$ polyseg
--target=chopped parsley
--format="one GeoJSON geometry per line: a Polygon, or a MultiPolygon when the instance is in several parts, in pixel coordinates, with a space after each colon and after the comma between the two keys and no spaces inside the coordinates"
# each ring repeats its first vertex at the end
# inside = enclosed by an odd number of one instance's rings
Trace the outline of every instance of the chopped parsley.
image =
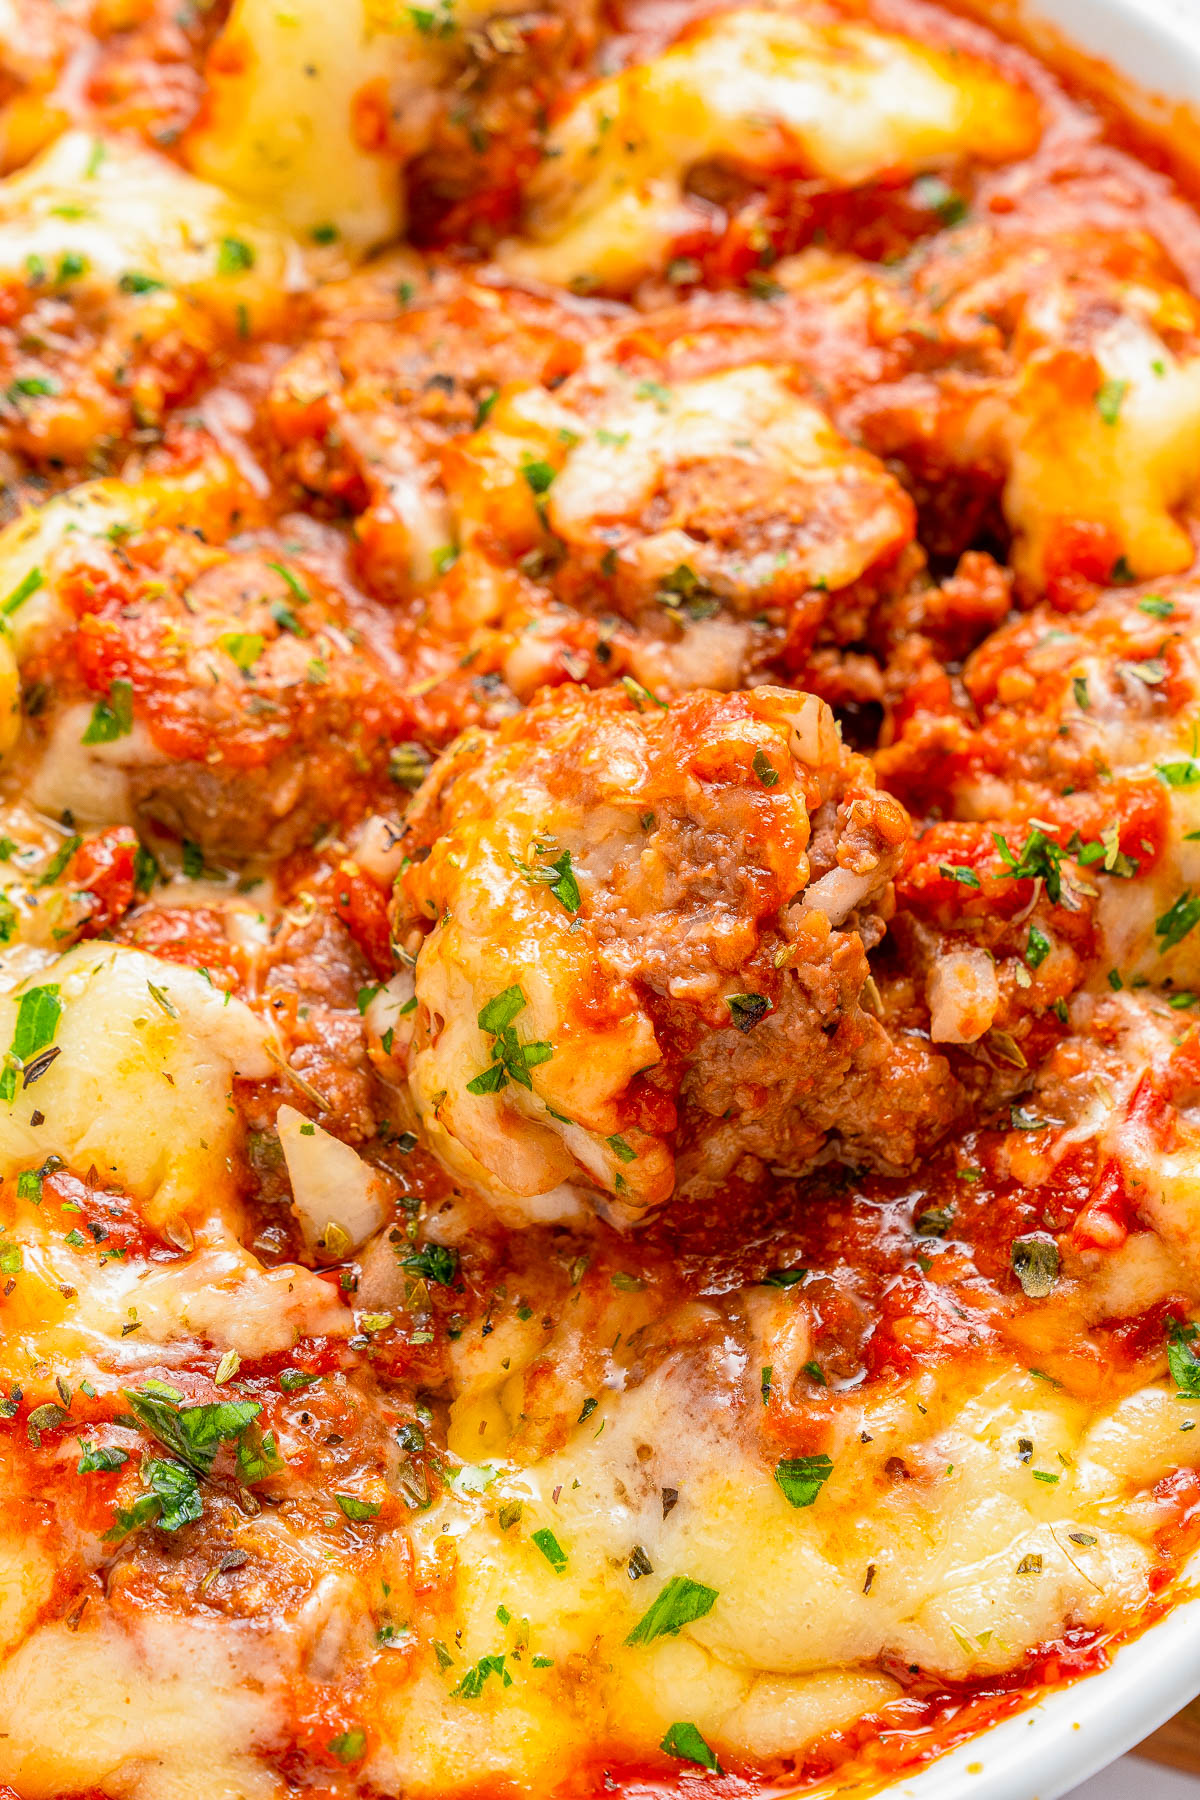
{"type": "Polygon", "coordinates": [[[494,1653],[481,1658],[479,1662],[466,1671],[452,1692],[450,1697],[471,1700],[479,1697],[488,1678],[493,1675],[498,1678],[502,1687],[512,1686],[512,1678],[505,1666],[506,1655],[494,1653]]]}
{"type": "Polygon", "coordinates": [[[118,285],[122,292],[133,295],[144,295],[152,292],[165,290],[167,284],[162,280],[138,271],[127,271],[121,275],[118,285]]]}
{"type": "Polygon", "coordinates": [[[812,1506],[833,1470],[833,1463],[826,1454],[793,1458],[783,1458],[775,1466],[774,1479],[791,1506],[798,1509],[812,1506]]]}
{"type": "Polygon", "coordinates": [[[117,1508],[113,1526],[104,1534],[106,1541],[118,1541],[143,1525],[152,1524],[172,1533],[202,1518],[203,1504],[196,1475],[191,1468],[169,1459],[147,1459],[142,1462],[141,1474],[148,1490],[137,1497],[130,1509],[117,1508]]]}
{"type": "Polygon", "coordinates": [[[45,585],[45,578],[41,568],[32,568],[10,593],[0,606],[0,611],[7,617],[11,617],[38,591],[45,585]]]}
{"type": "Polygon", "coordinates": [[[553,1531],[548,1528],[542,1528],[531,1533],[531,1540],[541,1552],[556,1573],[560,1573],[565,1569],[568,1560],[566,1552],[562,1548],[553,1531]]]}
{"type": "Polygon", "coordinates": [[[454,0],[440,0],[437,8],[410,5],[407,9],[413,25],[422,35],[444,37],[452,35],[455,29],[452,11],[454,0]]]}
{"type": "Polygon", "coordinates": [[[209,1475],[221,1443],[238,1441],[263,1410],[258,1402],[229,1400],[197,1405],[184,1405],[181,1393],[168,1384],[155,1380],[144,1383],[140,1390],[122,1390],[138,1424],[199,1474],[209,1475]]]}
{"type": "Polygon", "coordinates": [[[364,1757],[366,1749],[366,1733],[362,1727],[355,1725],[328,1742],[328,1751],[345,1765],[360,1761],[364,1757]]]}
{"type": "Polygon", "coordinates": [[[1170,762],[1155,765],[1155,772],[1169,787],[1182,788],[1200,784],[1200,760],[1194,757],[1188,757],[1170,762]]]}
{"type": "Polygon", "coordinates": [[[712,1609],[718,1597],[718,1591],[686,1576],[672,1576],[653,1603],[624,1641],[628,1646],[648,1644],[661,1636],[675,1635],[686,1625],[707,1615],[712,1609]]]}
{"type": "Polygon", "coordinates": [[[939,864],[939,873],[944,877],[969,888],[980,889],[982,884],[978,874],[971,868],[961,865],[944,864],[939,864]]]}
{"type": "MultiPolygon", "coordinates": [[[[564,850],[555,860],[541,866],[534,866],[515,857],[511,859],[526,880],[533,884],[545,884],[567,913],[573,916],[579,912],[582,904],[581,894],[569,850],[564,850]]],[[[535,844],[535,854],[547,856],[554,845],[535,844]]]]}
{"type": "Polygon", "coordinates": [[[1164,953],[1180,943],[1194,928],[1200,920],[1200,894],[1195,894],[1187,887],[1178,897],[1169,909],[1155,921],[1155,933],[1161,940],[1159,953],[1164,953]]]}
{"type": "Polygon", "coordinates": [[[365,1501],[352,1495],[335,1493],[334,1498],[339,1508],[347,1519],[358,1522],[374,1519],[381,1510],[381,1503],[365,1501]]]}
{"type": "Polygon", "coordinates": [[[1030,969],[1037,969],[1050,953],[1052,947],[1050,941],[1036,925],[1031,925],[1025,953],[1025,960],[1030,969]]]}
{"type": "Polygon", "coordinates": [[[644,702],[648,702],[664,711],[669,711],[668,704],[657,697],[651,690],[629,675],[622,675],[621,682],[627,695],[639,713],[645,710],[644,702]]]}
{"type": "Polygon", "coordinates": [[[115,678],[110,685],[107,701],[97,701],[81,741],[85,745],[112,742],[131,733],[133,728],[133,687],[129,679],[115,678]]]}
{"type": "Polygon", "coordinates": [[[760,747],[755,752],[752,763],[752,768],[755,775],[764,787],[770,788],[778,784],[780,777],[778,771],[760,747]]]}
{"type": "Polygon", "coordinates": [[[1167,1354],[1170,1373],[1175,1382],[1178,1393],[1186,1398],[1200,1398],[1200,1360],[1193,1347],[1197,1332],[1194,1324],[1182,1324],[1174,1318],[1168,1320],[1167,1327],[1170,1340],[1167,1354]]]}
{"type": "Polygon", "coordinates": [[[269,561],[266,566],[279,575],[288,587],[297,603],[301,605],[308,605],[312,597],[297,576],[283,563],[269,561]]]}
{"type": "Polygon", "coordinates": [[[62,875],[68,864],[82,844],[82,837],[75,835],[66,840],[39,875],[34,885],[39,888],[50,886],[62,875]]]}
{"type": "Polygon", "coordinates": [[[54,1042],[62,1010],[59,984],[48,984],[27,990],[20,997],[12,1042],[3,1068],[0,1072],[0,1100],[11,1102],[16,1095],[17,1073],[54,1042]]]}
{"type": "Polygon", "coordinates": [[[237,1479],[247,1488],[280,1471],[284,1466],[278,1451],[274,1433],[266,1432],[259,1438],[253,1431],[247,1431],[238,1439],[236,1453],[237,1479]]]}
{"type": "Polygon", "coordinates": [[[453,1248],[435,1243],[427,1243],[420,1249],[401,1258],[399,1265],[415,1277],[442,1286],[449,1286],[455,1281],[458,1265],[458,1252],[453,1248]]]}
{"type": "Polygon", "coordinates": [[[248,674],[252,669],[265,648],[265,640],[260,633],[227,632],[221,635],[217,641],[219,646],[244,674],[248,674]]]}
{"type": "Polygon", "coordinates": [[[521,472],[534,495],[540,497],[547,493],[555,479],[556,471],[549,463],[526,454],[522,459],[521,472]]]}
{"type": "Polygon", "coordinates": [[[127,1451],[114,1446],[102,1446],[87,1441],[80,1444],[81,1454],[77,1467],[77,1473],[82,1474],[96,1472],[112,1473],[121,1468],[129,1459],[127,1451]]]}
{"type": "Polygon", "coordinates": [[[993,841],[1005,867],[1003,878],[1020,879],[1040,879],[1044,881],[1047,894],[1053,904],[1061,904],[1063,889],[1061,866],[1065,853],[1061,846],[1040,827],[1033,826],[1019,854],[1014,853],[1001,833],[993,832],[993,841]]]}
{"type": "Polygon", "coordinates": [[[951,228],[963,222],[968,215],[968,206],[964,197],[947,183],[942,177],[935,174],[927,174],[919,177],[914,181],[910,190],[915,204],[923,210],[934,213],[944,227],[951,228]]]}
{"type": "Polygon", "coordinates": [[[304,1368],[284,1368],[279,1374],[279,1385],[284,1393],[299,1393],[300,1388],[311,1388],[314,1381],[320,1381],[320,1375],[314,1375],[304,1368]]]}
{"type": "Polygon", "coordinates": [[[672,400],[671,390],[657,381],[646,379],[639,383],[634,394],[635,399],[652,401],[660,411],[666,412],[672,400]]]}
{"type": "Polygon", "coordinates": [[[659,1747],[667,1754],[696,1764],[716,1773],[723,1773],[717,1758],[697,1728],[693,1723],[680,1721],[672,1724],[668,1729],[659,1747]]]}
{"type": "Polygon", "coordinates": [[[254,267],[256,259],[254,249],[243,240],[232,236],[224,236],[219,243],[217,261],[217,271],[219,275],[228,276],[244,273],[254,267]]]}
{"type": "Polygon", "coordinates": [[[58,391],[57,384],[52,378],[39,376],[17,377],[8,385],[7,397],[11,404],[22,398],[50,397],[58,391]]]}
{"type": "Polygon", "coordinates": [[[543,1041],[520,1043],[512,1023],[528,1004],[519,985],[513,985],[496,996],[483,1007],[477,1017],[479,1028],[493,1037],[490,1066],[466,1084],[468,1093],[483,1095],[501,1091],[510,1080],[532,1091],[530,1069],[552,1059],[553,1045],[543,1041]]]}
{"type": "Polygon", "coordinates": [[[1096,409],[1104,423],[1110,426],[1116,426],[1129,384],[1127,380],[1114,378],[1105,380],[1095,394],[1096,409]]]}

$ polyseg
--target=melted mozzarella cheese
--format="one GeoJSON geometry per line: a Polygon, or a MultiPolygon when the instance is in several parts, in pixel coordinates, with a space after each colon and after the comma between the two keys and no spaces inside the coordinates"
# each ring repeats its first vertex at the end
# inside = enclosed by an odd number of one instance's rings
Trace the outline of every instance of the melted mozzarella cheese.
{"type": "MultiPolygon", "coordinates": [[[[876,458],[849,443],[806,395],[804,379],[794,369],[755,363],[672,384],[632,380],[605,365],[590,366],[552,397],[539,389],[509,388],[499,395],[483,427],[452,446],[443,460],[449,503],[470,579],[462,583],[456,611],[465,628],[503,621],[506,591],[496,556],[519,557],[550,544],[585,581],[606,581],[625,616],[659,618],[682,576],[720,616],[693,618],[668,642],[640,633],[631,652],[637,672],[655,692],[737,688],[746,678],[751,621],[770,608],[782,617],[812,589],[834,592],[893,566],[914,535],[914,508],[897,481],[876,458]],[[529,470],[552,476],[544,496],[533,493],[529,470]]],[[[514,691],[530,697],[545,680],[554,655],[532,627],[520,633],[505,664],[514,691]]]]}
{"type": "Polygon", "coordinates": [[[0,1711],[9,1723],[0,1741],[0,1778],[18,1784],[29,1800],[50,1800],[64,1792],[112,1782],[143,1800],[272,1800],[286,1790],[259,1757],[275,1743],[285,1702],[284,1676],[276,1657],[287,1648],[280,1638],[265,1656],[261,1638],[240,1632],[234,1624],[190,1618],[186,1629],[162,1615],[133,1620],[127,1629],[89,1619],[75,1632],[64,1622],[50,1623],[33,1632],[0,1671],[0,1711]],[[47,1733],[43,1724],[68,1705],[71,1729],[47,1733]]]}
{"type": "Polygon", "coordinates": [[[264,1079],[273,1069],[270,1032],[241,1001],[228,1000],[197,972],[129,949],[88,944],[69,952],[14,994],[0,998],[0,1045],[12,1044],[22,990],[55,986],[61,1011],[52,1041],[60,1053],[32,1088],[18,1086],[11,1101],[0,1104],[0,1159],[9,1173],[38,1164],[53,1150],[75,1169],[96,1165],[102,1176],[130,1192],[156,1227],[184,1219],[199,1229],[231,1208],[236,1194],[234,1155],[240,1140],[240,1120],[230,1101],[233,1075],[264,1079]]]}
{"type": "Polygon", "coordinates": [[[350,0],[334,8],[320,0],[237,0],[208,61],[206,108],[185,141],[185,154],[196,173],[279,214],[295,229],[307,232],[333,227],[347,249],[362,252],[396,237],[403,224],[402,163],[426,138],[438,96],[460,58],[464,31],[489,16],[520,9],[518,0],[435,0],[423,30],[422,9],[394,5],[388,0],[350,0]]]}
{"type": "MultiPolygon", "coordinates": [[[[418,1574],[451,1564],[454,1662],[382,1694],[370,1774],[382,1788],[432,1794],[480,1776],[534,1783],[584,1754],[599,1732],[649,1756],[675,1720],[689,1719],[722,1757],[801,1750],[809,1739],[882,1706],[898,1691],[877,1669],[883,1657],[952,1679],[1013,1668],[1066,1617],[1103,1626],[1135,1613],[1153,1597],[1155,1506],[1116,1513],[1113,1497],[1179,1459],[1179,1403],[1156,1389],[1092,1420],[1088,1408],[1011,1367],[994,1367],[980,1378],[918,1381],[845,1415],[828,1482],[812,1506],[794,1509],[712,1395],[693,1387],[697,1366],[685,1354],[641,1384],[608,1390],[562,1451],[533,1464],[505,1462],[501,1440],[451,1495],[413,1525],[418,1574]],[[671,1577],[685,1577],[716,1591],[710,1612],[678,1634],[631,1646],[630,1633],[671,1577]],[[511,1651],[517,1628],[529,1645],[508,1686],[490,1682],[475,1704],[453,1694],[463,1672],[481,1657],[511,1651]],[[571,1708],[564,1673],[582,1657],[597,1672],[584,1716],[571,1708]],[[631,1583],[626,1564],[639,1544],[653,1572],[631,1583]],[[566,1562],[557,1570],[533,1538],[548,1530],[566,1562]],[[669,1486],[680,1496],[664,1519],[661,1492],[669,1486]],[[500,1513],[521,1505],[519,1523],[501,1528],[500,1513]],[[1022,1439],[1036,1445],[1034,1461],[1023,1460],[1022,1439]],[[905,1479],[886,1466],[899,1455],[905,1479]]],[[[520,1438],[520,1356],[510,1335],[494,1349],[493,1392],[513,1440],[520,1438]]],[[[474,1408],[460,1416],[451,1441],[463,1456],[480,1457],[474,1408]]]]}
{"type": "Polygon", "coordinates": [[[361,133],[355,111],[376,93],[376,103],[385,110],[402,51],[412,43],[372,29],[368,7],[359,0],[334,8],[315,0],[296,0],[283,7],[274,0],[238,0],[209,60],[206,109],[185,143],[190,165],[204,178],[277,210],[293,227],[309,230],[333,223],[349,246],[364,249],[396,235],[402,220],[401,178],[397,160],[371,144],[369,133],[361,133]]]}
{"type": "Polygon", "coordinates": [[[961,52],[951,55],[863,24],[814,22],[800,8],[776,11],[747,7],[721,14],[653,61],[597,83],[571,107],[551,133],[550,153],[531,189],[526,240],[509,243],[504,257],[513,271],[557,284],[622,288],[663,261],[672,242],[697,223],[684,195],[687,177],[697,163],[725,160],[755,176],[800,163],[808,173],[837,187],[853,187],[901,170],[913,174],[959,156],[999,161],[1029,152],[1037,138],[1038,114],[1033,97],[961,52]]]}
{"type": "Polygon", "coordinates": [[[595,428],[570,449],[548,495],[547,512],[552,528],[569,544],[600,546],[616,521],[639,521],[674,473],[712,466],[714,494],[737,489],[738,480],[764,470],[774,480],[776,505],[799,521],[782,548],[774,541],[723,554],[721,545],[707,540],[703,527],[641,531],[622,556],[639,588],[651,593],[683,562],[707,589],[757,610],[784,568],[790,584],[835,589],[846,586],[907,541],[912,529],[912,508],[893,477],[873,458],[847,444],[819,409],[804,399],[773,368],[751,365],[666,389],[615,392],[595,428]]]}
{"type": "Polygon", "coordinates": [[[63,135],[31,165],[0,183],[0,270],[23,280],[28,278],[30,257],[52,271],[66,254],[83,259],[82,291],[102,292],[108,301],[137,318],[142,334],[155,335],[175,323],[180,302],[199,308],[230,331],[247,333],[267,328],[283,316],[287,295],[307,284],[303,259],[290,235],[246,205],[146,150],[74,130],[63,135]]]}
{"type": "Polygon", "coordinates": [[[283,1353],[301,1336],[347,1337],[354,1324],[330,1283],[296,1264],[264,1270],[250,1254],[236,1247],[207,1247],[167,1265],[127,1255],[104,1260],[102,1247],[88,1241],[75,1246],[44,1215],[23,1207],[4,1235],[21,1250],[21,1274],[5,1309],[5,1332],[0,1351],[0,1377],[7,1385],[35,1382],[40,1398],[53,1402],[55,1386],[37,1371],[71,1369],[73,1382],[86,1377],[100,1390],[112,1387],[114,1367],[128,1380],[141,1368],[157,1368],[195,1356],[199,1345],[248,1357],[283,1353]]]}
{"type": "MultiPolygon", "coordinates": [[[[0,637],[0,757],[13,752],[21,737],[20,667],[71,625],[73,616],[61,597],[60,578],[81,540],[113,541],[132,530],[185,525],[202,530],[211,540],[222,541],[248,498],[233,464],[214,459],[183,475],[133,481],[105,480],[83,483],[20,515],[0,532],[0,596],[5,628],[0,637]]],[[[50,744],[27,775],[27,797],[51,815],[73,814],[83,825],[120,823],[128,817],[127,771],[153,759],[154,753],[142,726],[108,744],[83,743],[91,708],[82,702],[65,708],[50,726],[50,744]]]]}
{"type": "MultiPolygon", "coordinates": [[[[26,1516],[31,1510],[20,1506],[6,1509],[8,1516],[0,1530],[0,1654],[6,1653],[20,1643],[35,1623],[39,1612],[52,1590],[56,1566],[51,1548],[31,1528],[32,1520],[26,1516]]],[[[18,1479],[10,1458],[0,1455],[0,1479],[6,1494],[18,1492],[18,1479]]]]}
{"type": "Polygon", "coordinates": [[[1004,433],[1010,444],[1011,465],[1004,495],[1005,512],[1019,539],[1019,565],[1039,580],[1044,573],[1050,537],[1065,522],[1083,521],[1107,530],[1117,554],[1139,580],[1188,569],[1194,558],[1192,538],[1176,515],[1200,488],[1200,355],[1174,355],[1147,320],[1131,309],[1107,327],[1084,352],[1071,347],[1064,320],[1045,322],[1046,335],[1061,346],[1034,352],[1023,371],[1004,433]]]}

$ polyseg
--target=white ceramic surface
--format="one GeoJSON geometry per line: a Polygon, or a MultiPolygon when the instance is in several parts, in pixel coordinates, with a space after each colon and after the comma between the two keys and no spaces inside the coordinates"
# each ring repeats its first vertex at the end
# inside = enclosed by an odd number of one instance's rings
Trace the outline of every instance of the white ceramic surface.
{"type": "Polygon", "coordinates": [[[1068,1800],[1188,1800],[1200,1800],[1200,1779],[1132,1758],[1123,1758],[1073,1792],[1068,1800]]]}
{"type": "MultiPolygon", "coordinates": [[[[1108,1670],[1048,1695],[1042,1703],[995,1727],[915,1776],[889,1786],[886,1800],[1057,1800],[1145,1737],[1200,1692],[1200,1597],[1179,1607],[1165,1620],[1116,1653],[1108,1670]]],[[[1027,8],[1091,54],[1101,57],[1140,87],[1167,100],[1190,102],[1200,115],[1200,0],[1038,0],[1027,8]]],[[[1152,1764],[1128,1764],[1137,1774],[1128,1787],[1128,1800],[1153,1800],[1157,1772],[1152,1764]]],[[[852,1790],[835,1790],[848,1800],[852,1790]]]]}

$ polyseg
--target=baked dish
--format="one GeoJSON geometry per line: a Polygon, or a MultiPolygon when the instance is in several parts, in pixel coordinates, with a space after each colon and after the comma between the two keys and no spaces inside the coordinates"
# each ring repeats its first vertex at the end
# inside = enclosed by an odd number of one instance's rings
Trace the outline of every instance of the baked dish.
{"type": "Polygon", "coordinates": [[[1200,232],[1185,176],[1118,111],[976,19],[921,0],[534,0],[0,0],[0,1793],[21,1800],[489,1800],[877,1787],[1104,1659],[1177,1597],[1200,1517],[1200,232]]]}

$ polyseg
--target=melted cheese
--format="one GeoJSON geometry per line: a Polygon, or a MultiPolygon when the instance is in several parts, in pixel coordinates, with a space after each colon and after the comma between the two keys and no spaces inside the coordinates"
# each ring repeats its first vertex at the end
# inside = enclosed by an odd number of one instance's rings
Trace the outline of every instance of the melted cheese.
{"type": "MultiPolygon", "coordinates": [[[[794,1510],[707,1395],[695,1389],[686,1353],[674,1368],[626,1391],[609,1391],[562,1452],[531,1466],[505,1466],[502,1447],[489,1447],[480,1498],[449,1499],[415,1524],[418,1571],[450,1561],[454,1574],[454,1664],[385,1695],[377,1721],[382,1740],[368,1767],[378,1786],[429,1795],[482,1775],[533,1783],[585,1753],[599,1717],[648,1755],[676,1719],[692,1720],[719,1755],[736,1758],[777,1744],[794,1753],[810,1738],[883,1705],[897,1690],[874,1666],[882,1655],[957,1679],[971,1671],[1010,1669],[1066,1615],[1098,1624],[1144,1607],[1152,1596],[1154,1507],[1116,1519],[1113,1498],[1180,1456],[1180,1403],[1155,1389],[1090,1422],[1085,1408],[1012,1369],[995,1369],[976,1383],[909,1383],[892,1400],[847,1413],[829,1481],[811,1508],[794,1510]],[[683,1575],[718,1592],[710,1613],[678,1635],[631,1647],[627,1636],[670,1578],[683,1575]],[[490,1681],[476,1703],[452,1696],[463,1670],[482,1656],[510,1650],[519,1626],[536,1661],[515,1662],[512,1687],[490,1681]],[[562,1672],[582,1656],[597,1673],[585,1716],[567,1705],[562,1672]],[[557,1574],[532,1537],[550,1529],[567,1562],[557,1574]],[[643,1546],[653,1572],[631,1583],[625,1567],[634,1544],[643,1546]],[[504,1503],[521,1503],[520,1523],[502,1530],[496,1520],[504,1503]],[[681,1496],[665,1520],[660,1495],[668,1485],[681,1496]],[[910,1473],[902,1480],[884,1468],[898,1454],[910,1473]],[[1033,1462],[1022,1460],[1022,1438],[1037,1446],[1033,1462]],[[1096,1541],[1080,1548],[1069,1531],[1096,1541]]],[[[495,1391],[508,1431],[517,1431],[521,1381],[492,1362],[495,1391]]],[[[462,1413],[451,1442],[464,1456],[480,1457],[474,1411],[462,1413]]],[[[494,1350],[519,1370],[511,1337],[494,1350]]]]}
{"type": "Polygon", "coordinates": [[[61,1793],[104,1782],[151,1800],[186,1800],[200,1793],[217,1800],[272,1800],[284,1789],[258,1758],[275,1742],[283,1696],[282,1671],[263,1655],[260,1641],[225,1623],[191,1624],[185,1633],[167,1617],[134,1621],[128,1630],[88,1621],[74,1633],[61,1621],[37,1629],[0,1671],[0,1710],[10,1723],[0,1744],[0,1771],[33,1800],[52,1800],[61,1793]],[[60,1710],[69,1694],[71,1730],[47,1733],[40,1723],[60,1710]]]}
{"type": "MultiPolygon", "coordinates": [[[[85,1171],[93,1162],[103,1175],[131,1193],[158,1227],[183,1219],[197,1228],[228,1211],[236,1193],[233,1154],[241,1136],[230,1096],[233,1074],[262,1079],[272,1071],[269,1032],[242,1002],[228,1000],[198,973],[130,949],[91,944],[74,949],[39,975],[36,986],[57,985],[62,1010],[53,1042],[61,1052],[32,1089],[18,1088],[11,1102],[0,1104],[0,1158],[9,1173],[39,1164],[51,1150],[85,1171]]],[[[12,1043],[20,992],[0,999],[0,1044],[12,1043]]]]}
{"type": "Polygon", "coordinates": [[[682,562],[692,569],[704,587],[748,610],[768,603],[782,571],[789,586],[842,588],[897,551],[910,537],[913,513],[900,487],[875,459],[849,446],[818,408],[802,398],[781,374],[757,364],[668,388],[617,390],[580,443],[570,449],[548,496],[547,515],[553,530],[569,544],[601,549],[618,521],[640,522],[658,495],[669,490],[672,476],[711,467],[714,494],[764,473],[772,484],[771,499],[791,527],[782,539],[725,547],[706,538],[703,520],[689,531],[690,518],[659,532],[643,529],[619,555],[639,591],[653,593],[682,562]]]}
{"type": "Polygon", "coordinates": [[[284,230],[208,183],[192,178],[175,164],[119,140],[106,140],[77,131],[66,133],[28,167],[0,183],[0,271],[25,280],[31,256],[52,271],[66,254],[84,259],[84,286],[136,317],[143,332],[155,335],[175,323],[180,303],[199,308],[232,333],[260,331],[281,319],[288,295],[307,283],[299,248],[284,230]]]}
{"type": "Polygon", "coordinates": [[[1132,305],[1082,352],[1071,344],[1064,319],[1045,321],[1046,335],[1059,337],[1061,347],[1035,351],[1023,371],[1005,432],[1011,447],[1011,467],[1004,495],[1005,513],[1019,537],[1020,565],[1038,580],[1043,576],[1051,534],[1065,522],[1081,521],[1107,530],[1114,548],[1137,579],[1153,578],[1187,569],[1195,557],[1191,536],[1178,519],[1179,510],[1200,490],[1200,355],[1175,355],[1132,305]]]}
{"type": "Polygon", "coordinates": [[[504,258],[512,271],[559,284],[620,289],[663,262],[673,242],[697,224],[685,194],[687,176],[698,163],[723,160],[755,176],[798,164],[811,176],[837,187],[853,187],[899,171],[914,174],[960,156],[998,162],[1029,152],[1037,138],[1038,113],[1032,97],[971,57],[941,52],[864,24],[817,22],[802,7],[776,11],[744,6],[701,25],[660,57],[596,84],[573,104],[551,134],[550,155],[531,191],[526,240],[510,243],[504,258]]]}
{"type": "MultiPolygon", "coordinates": [[[[751,621],[769,610],[782,618],[812,590],[835,592],[891,569],[913,537],[915,510],[897,481],[876,458],[850,444],[808,397],[800,371],[755,363],[672,384],[625,379],[609,365],[588,365],[552,397],[539,389],[511,388],[500,393],[483,427],[451,447],[443,462],[455,533],[469,574],[456,609],[464,628],[505,623],[506,590],[497,562],[551,548],[582,581],[604,580],[625,617],[659,619],[681,577],[702,597],[695,616],[667,642],[645,632],[632,652],[636,672],[655,692],[737,688],[746,679],[751,621]],[[550,478],[543,496],[532,491],[529,470],[550,478]]],[[[548,653],[533,627],[520,631],[505,667],[515,692],[530,697],[546,678],[548,653]]]]}
{"type": "Polygon", "coordinates": [[[462,55],[463,32],[491,15],[519,9],[516,0],[437,0],[428,10],[391,4],[391,0],[351,0],[334,8],[319,0],[236,0],[208,62],[206,108],[184,144],[189,163],[198,174],[275,212],[304,234],[332,227],[345,247],[360,253],[394,238],[403,226],[403,158],[421,146],[429,129],[439,88],[446,85],[462,55]]]}
{"type": "Polygon", "coordinates": [[[54,1385],[44,1377],[48,1366],[69,1367],[100,1390],[112,1387],[114,1367],[129,1381],[144,1369],[184,1362],[202,1347],[247,1357],[285,1353],[303,1336],[346,1337],[353,1328],[352,1318],[332,1287],[309,1270],[291,1264],[265,1270],[241,1248],[205,1248],[169,1264],[128,1256],[103,1260],[103,1249],[93,1243],[69,1244],[57,1222],[29,1207],[18,1207],[18,1215],[5,1229],[6,1241],[21,1247],[22,1276],[7,1306],[0,1367],[7,1386],[33,1384],[47,1402],[55,1399],[54,1385]]]}

